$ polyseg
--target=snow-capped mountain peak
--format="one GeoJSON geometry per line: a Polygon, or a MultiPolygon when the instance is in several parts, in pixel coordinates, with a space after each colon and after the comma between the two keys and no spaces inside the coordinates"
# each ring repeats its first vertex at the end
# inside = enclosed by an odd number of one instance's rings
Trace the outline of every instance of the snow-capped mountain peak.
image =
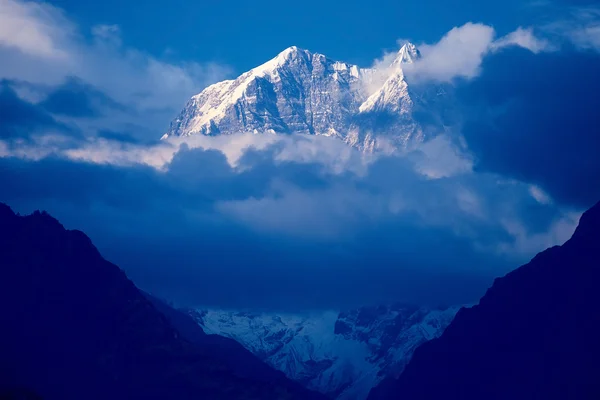
{"type": "Polygon", "coordinates": [[[406,42],[399,50],[396,57],[391,65],[397,66],[401,66],[401,64],[412,64],[421,57],[420,53],[416,46],[410,42],[406,42]]]}
{"type": "Polygon", "coordinates": [[[263,64],[249,71],[249,76],[260,76],[264,74],[272,73],[276,72],[279,68],[283,67],[287,64],[294,62],[307,62],[313,58],[313,54],[307,50],[301,49],[296,46],[290,46],[279,53],[277,56],[263,64]]]}
{"type": "Polygon", "coordinates": [[[403,65],[412,63],[420,57],[418,49],[412,43],[405,43],[400,49],[392,64],[380,71],[330,59],[324,55],[292,46],[284,50],[271,60],[244,73],[235,79],[223,81],[212,85],[190,99],[181,113],[171,124],[170,129],[163,137],[176,136],[187,136],[197,134],[212,135],[242,133],[303,134],[336,136],[361,149],[371,150],[379,146],[380,138],[385,137],[385,143],[404,148],[410,142],[423,140],[423,130],[413,113],[413,94],[402,70],[403,65]],[[379,118],[382,113],[386,113],[386,118],[379,118]]]}
{"type": "Polygon", "coordinates": [[[351,110],[356,109],[360,101],[360,94],[356,83],[360,74],[358,66],[331,60],[320,54],[310,52],[293,46],[286,49],[269,61],[239,76],[238,78],[217,83],[208,87],[198,95],[193,96],[177,119],[172,123],[169,131],[165,136],[187,136],[195,134],[216,135],[242,132],[263,133],[279,133],[336,134],[344,130],[351,122],[351,110]]]}
{"type": "MultiPolygon", "coordinates": [[[[397,116],[408,115],[412,113],[413,100],[408,90],[409,86],[405,78],[405,75],[402,67],[406,64],[412,64],[420,58],[420,54],[414,43],[406,42],[397,53],[388,70],[387,76],[380,88],[373,93],[363,102],[359,108],[359,113],[382,112],[389,112],[397,116]]],[[[411,123],[407,122],[404,126],[411,123]]]]}

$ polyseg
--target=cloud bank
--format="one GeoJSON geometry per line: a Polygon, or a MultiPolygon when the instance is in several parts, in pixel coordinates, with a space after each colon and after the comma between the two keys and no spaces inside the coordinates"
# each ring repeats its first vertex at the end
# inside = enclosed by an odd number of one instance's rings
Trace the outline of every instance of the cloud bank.
{"type": "MultiPolygon", "coordinates": [[[[21,213],[44,207],[68,226],[88,232],[106,256],[123,267],[140,286],[184,304],[291,309],[338,308],[400,300],[431,303],[471,302],[487,285],[489,280],[542,248],[565,240],[575,227],[578,213],[553,203],[539,188],[495,174],[474,172],[472,157],[454,145],[448,137],[440,136],[406,155],[364,154],[333,138],[313,136],[234,135],[215,138],[201,136],[144,144],[108,139],[46,134],[41,122],[35,136],[10,138],[0,141],[0,184],[4,189],[1,200],[16,206],[21,213]]],[[[32,104],[27,110],[44,113],[32,104]]]]}

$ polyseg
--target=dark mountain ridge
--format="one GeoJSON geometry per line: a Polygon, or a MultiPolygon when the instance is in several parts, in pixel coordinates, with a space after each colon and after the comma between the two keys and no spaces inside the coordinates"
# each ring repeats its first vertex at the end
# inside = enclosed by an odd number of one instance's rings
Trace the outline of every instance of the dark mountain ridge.
{"type": "Polygon", "coordinates": [[[496,280],[477,306],[461,309],[441,337],[426,343],[416,350],[412,359],[398,380],[382,382],[369,396],[370,400],[391,399],[412,400],[416,399],[509,400],[600,399],[600,202],[583,214],[573,237],[563,245],[550,248],[538,254],[527,264],[496,280]]]}
{"type": "Polygon", "coordinates": [[[308,391],[262,363],[236,343],[223,338],[213,338],[197,331],[186,330],[186,320],[166,305],[158,306],[143,294],[118,267],[103,259],[88,237],[80,231],[67,230],[55,219],[41,211],[28,216],[18,216],[6,205],[0,205],[0,397],[17,398],[35,398],[34,393],[44,399],[221,399],[322,399],[321,395],[308,391]]]}

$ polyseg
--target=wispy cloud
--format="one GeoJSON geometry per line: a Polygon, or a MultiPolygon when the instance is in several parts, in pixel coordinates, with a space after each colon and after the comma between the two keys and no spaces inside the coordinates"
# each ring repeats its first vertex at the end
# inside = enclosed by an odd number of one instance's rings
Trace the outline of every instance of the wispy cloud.
{"type": "Polygon", "coordinates": [[[560,18],[542,27],[545,32],[551,35],[566,39],[576,46],[581,49],[600,51],[600,7],[586,6],[588,7],[577,7],[563,8],[560,18]]]}
{"type": "Polygon", "coordinates": [[[492,50],[505,48],[511,46],[517,46],[528,50],[534,53],[538,53],[544,51],[556,50],[556,48],[549,40],[538,37],[534,34],[533,28],[526,28],[519,27],[514,31],[494,41],[491,46],[492,50]]]}
{"type": "Polygon", "coordinates": [[[548,41],[536,37],[530,28],[526,29],[521,27],[503,37],[496,38],[496,33],[493,27],[478,23],[469,23],[451,29],[441,40],[434,44],[424,44],[420,46],[422,58],[413,64],[405,67],[408,78],[416,82],[426,81],[450,82],[458,78],[471,79],[479,75],[481,71],[481,65],[484,58],[491,53],[512,46],[522,47],[535,53],[552,50],[548,41]]]}
{"type": "Polygon", "coordinates": [[[29,82],[29,89],[37,85],[39,91],[47,91],[49,87],[58,86],[73,76],[105,94],[109,97],[131,109],[126,113],[113,113],[110,119],[95,121],[94,127],[117,129],[132,124],[148,128],[157,137],[167,128],[166,124],[182,105],[188,97],[198,92],[208,84],[224,78],[231,71],[228,67],[213,63],[197,63],[191,62],[175,64],[161,60],[140,50],[128,46],[122,42],[119,26],[113,25],[101,25],[90,28],[91,40],[86,38],[87,32],[83,31],[59,9],[47,3],[17,0],[0,0],[0,59],[0,79],[29,82]]]}
{"type": "Polygon", "coordinates": [[[64,48],[65,44],[71,40],[74,33],[74,26],[63,14],[60,10],[45,3],[27,2],[12,0],[0,0],[0,45],[12,48],[39,59],[48,59],[52,60],[61,59],[65,61],[69,56],[68,51],[64,48]]]}
{"type": "MultiPolygon", "coordinates": [[[[480,23],[469,22],[461,26],[454,27],[449,31],[437,42],[432,44],[422,43],[418,45],[422,57],[412,64],[403,65],[404,74],[414,83],[426,81],[451,82],[458,78],[471,79],[478,76],[481,71],[481,65],[485,57],[497,51],[511,47],[520,47],[535,53],[557,49],[548,40],[537,36],[532,27],[526,28],[520,27],[504,36],[497,38],[495,29],[491,26],[480,23]]],[[[392,68],[391,64],[397,56],[397,52],[386,52],[383,56],[372,63],[375,73],[370,81],[368,81],[366,91],[370,93],[381,86],[390,74],[392,68]]],[[[407,41],[402,39],[398,41],[399,46],[407,41]]]]}

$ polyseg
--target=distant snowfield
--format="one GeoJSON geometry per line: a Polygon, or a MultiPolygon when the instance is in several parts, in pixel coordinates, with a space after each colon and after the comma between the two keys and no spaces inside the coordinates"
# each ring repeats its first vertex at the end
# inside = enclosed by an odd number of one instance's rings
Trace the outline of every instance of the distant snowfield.
{"type": "Polygon", "coordinates": [[[206,333],[222,335],[234,339],[270,365],[310,388],[341,400],[362,400],[366,398],[370,390],[387,376],[397,376],[403,369],[417,347],[422,343],[440,335],[458,311],[458,307],[443,309],[432,309],[403,305],[386,307],[366,307],[342,313],[328,311],[303,315],[241,312],[217,310],[195,310],[189,311],[206,333]]]}

